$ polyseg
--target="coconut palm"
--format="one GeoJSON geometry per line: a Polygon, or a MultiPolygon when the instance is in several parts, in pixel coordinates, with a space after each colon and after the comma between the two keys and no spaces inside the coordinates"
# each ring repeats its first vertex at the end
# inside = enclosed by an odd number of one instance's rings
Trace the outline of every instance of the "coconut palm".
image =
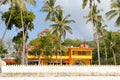
{"type": "Polygon", "coordinates": [[[117,16],[117,18],[115,22],[115,26],[120,26],[120,0],[113,0],[115,1],[112,0],[111,7],[112,10],[111,10],[106,13],[106,18],[107,16],[109,21],[110,20],[117,16]]]}
{"type": "MultiPolygon", "coordinates": [[[[96,38],[97,47],[98,57],[98,63],[100,66],[100,58],[99,45],[98,34],[97,36],[96,25],[97,27],[96,21],[99,22],[99,18],[97,18],[101,16],[95,15],[99,13],[99,10],[97,10],[97,6],[95,4],[95,0],[87,0],[83,0],[82,8],[84,9],[88,3],[88,1],[89,1],[89,5],[90,11],[87,17],[88,17],[88,18],[87,22],[91,21],[93,25],[94,36],[94,40],[96,38]],[[97,17],[96,18],[96,16],[97,16],[97,17]]],[[[100,3],[100,0],[97,0],[98,3],[100,3]]],[[[101,19],[100,18],[100,20],[101,20],[101,19]]]]}
{"type": "Polygon", "coordinates": [[[103,26],[102,23],[98,23],[98,24],[97,28],[98,36],[104,40],[102,42],[104,46],[104,50],[106,63],[106,65],[108,60],[107,57],[108,59],[107,51],[106,38],[107,34],[107,30],[104,28],[108,26],[106,25],[103,26]]]}
{"type": "Polygon", "coordinates": [[[41,10],[42,11],[48,13],[46,17],[45,21],[49,20],[54,17],[56,12],[61,8],[59,5],[55,6],[55,4],[56,0],[49,0],[45,1],[45,3],[41,10]]]}
{"type": "MultiPolygon", "coordinates": [[[[11,7],[11,9],[8,9],[11,11],[10,14],[8,21],[6,23],[5,31],[4,32],[1,39],[0,43],[2,43],[4,39],[6,33],[9,26],[9,25],[11,18],[12,13],[13,3],[10,3],[11,7]]],[[[2,0],[1,2],[0,0],[0,5],[4,4],[8,2],[8,0],[2,0]]]]}
{"type": "Polygon", "coordinates": [[[52,26],[51,24],[53,31],[52,33],[58,35],[61,40],[63,39],[61,38],[65,39],[66,33],[66,31],[70,32],[72,35],[72,29],[68,24],[76,22],[73,20],[71,20],[67,19],[71,16],[69,15],[68,15],[64,17],[63,12],[62,10],[59,10],[56,14],[55,18],[52,20],[53,22],[52,26]]]}
{"type": "Polygon", "coordinates": [[[62,57],[61,48],[62,38],[64,40],[66,35],[66,31],[70,32],[71,33],[72,33],[72,29],[68,24],[76,22],[73,20],[71,20],[67,19],[71,16],[69,15],[68,15],[64,17],[63,12],[62,10],[59,10],[56,14],[54,18],[53,20],[52,18],[53,24],[51,26],[53,31],[52,32],[52,33],[57,35],[58,37],[59,35],[60,41],[60,48],[61,62],[61,66],[62,64],[62,57]]]}
{"type": "MultiPolygon", "coordinates": [[[[88,2],[89,4],[90,9],[92,7],[92,3],[96,0],[82,0],[83,2],[82,7],[83,9],[87,6],[88,2]]],[[[100,0],[97,0],[98,3],[100,3],[100,0]]]]}
{"type": "Polygon", "coordinates": [[[99,39],[98,34],[98,29],[97,31],[99,24],[101,24],[102,19],[103,20],[101,15],[100,14],[99,15],[100,11],[101,10],[97,9],[97,5],[93,4],[91,7],[91,9],[88,15],[84,17],[87,19],[86,23],[91,22],[93,26],[94,36],[95,42],[96,40],[97,47],[98,61],[99,66],[100,64],[100,56],[99,45],[99,41],[98,37],[99,39]]]}
{"type": "Polygon", "coordinates": [[[116,47],[117,43],[115,40],[114,35],[113,37],[112,32],[108,32],[107,37],[107,41],[109,42],[106,42],[110,48],[111,51],[113,55],[114,63],[116,65],[117,65],[116,56],[115,52],[114,47],[116,47]]]}

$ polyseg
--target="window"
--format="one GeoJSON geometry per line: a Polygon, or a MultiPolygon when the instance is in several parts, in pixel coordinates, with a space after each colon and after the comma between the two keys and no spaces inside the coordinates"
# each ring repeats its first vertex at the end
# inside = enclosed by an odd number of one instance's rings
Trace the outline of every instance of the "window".
{"type": "Polygon", "coordinates": [[[78,55],[86,55],[86,51],[78,51],[78,55]]]}
{"type": "Polygon", "coordinates": [[[87,55],[87,51],[73,51],[72,55],[83,55],[83,56],[87,55]]]}
{"type": "Polygon", "coordinates": [[[73,51],[73,55],[78,55],[78,51],[73,51]]]}

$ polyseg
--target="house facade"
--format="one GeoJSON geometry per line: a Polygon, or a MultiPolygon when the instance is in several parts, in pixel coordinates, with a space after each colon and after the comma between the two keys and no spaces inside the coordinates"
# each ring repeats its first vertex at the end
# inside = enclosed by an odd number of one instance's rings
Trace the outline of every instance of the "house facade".
{"type": "MultiPolygon", "coordinates": [[[[68,46],[68,51],[65,56],[60,56],[60,55],[59,51],[56,55],[51,56],[53,57],[42,55],[41,56],[39,60],[39,58],[38,56],[31,55],[30,56],[28,52],[28,57],[27,55],[29,63],[34,63],[38,64],[39,61],[40,59],[40,63],[42,65],[49,65],[50,64],[57,65],[55,64],[59,65],[62,60],[62,64],[65,65],[91,65],[92,63],[92,48],[91,48],[86,44],[82,44],[78,47],[71,47],[73,46],[69,47],[68,46]]],[[[30,48],[29,50],[31,50],[30,48]]]]}

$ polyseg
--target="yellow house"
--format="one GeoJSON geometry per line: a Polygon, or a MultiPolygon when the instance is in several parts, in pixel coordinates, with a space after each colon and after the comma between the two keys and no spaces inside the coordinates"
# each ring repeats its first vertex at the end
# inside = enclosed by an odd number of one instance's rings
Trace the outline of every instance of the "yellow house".
{"type": "MultiPolygon", "coordinates": [[[[69,47],[68,49],[68,53],[67,51],[66,56],[60,56],[59,52],[57,55],[53,55],[51,58],[51,61],[49,57],[42,55],[41,58],[41,65],[49,65],[50,63],[54,65],[59,64],[60,64],[62,58],[62,64],[65,65],[82,65],[83,64],[88,65],[92,64],[92,48],[88,48],[90,47],[86,44],[82,44],[78,47],[69,47]]],[[[28,52],[28,56],[26,57],[28,57],[28,61],[31,62],[38,63],[38,59],[39,60],[37,56],[31,55],[30,56],[28,52]]]]}

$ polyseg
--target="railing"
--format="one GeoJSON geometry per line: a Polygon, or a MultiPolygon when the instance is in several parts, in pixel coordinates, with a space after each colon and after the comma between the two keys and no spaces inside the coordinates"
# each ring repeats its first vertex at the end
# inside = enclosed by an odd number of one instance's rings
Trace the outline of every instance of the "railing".
{"type": "Polygon", "coordinates": [[[4,73],[56,73],[54,74],[58,73],[73,74],[82,74],[80,73],[85,74],[106,74],[104,75],[108,74],[112,75],[117,74],[115,75],[120,75],[120,66],[114,66],[110,65],[106,66],[58,66],[60,65],[52,66],[44,66],[30,65],[5,65],[7,66],[2,66],[1,70],[3,74],[4,73]]]}
{"type": "Polygon", "coordinates": [[[77,58],[82,59],[92,59],[92,56],[88,55],[81,55],[77,56],[73,55],[72,58],[74,58],[79,59],[77,58]]]}

